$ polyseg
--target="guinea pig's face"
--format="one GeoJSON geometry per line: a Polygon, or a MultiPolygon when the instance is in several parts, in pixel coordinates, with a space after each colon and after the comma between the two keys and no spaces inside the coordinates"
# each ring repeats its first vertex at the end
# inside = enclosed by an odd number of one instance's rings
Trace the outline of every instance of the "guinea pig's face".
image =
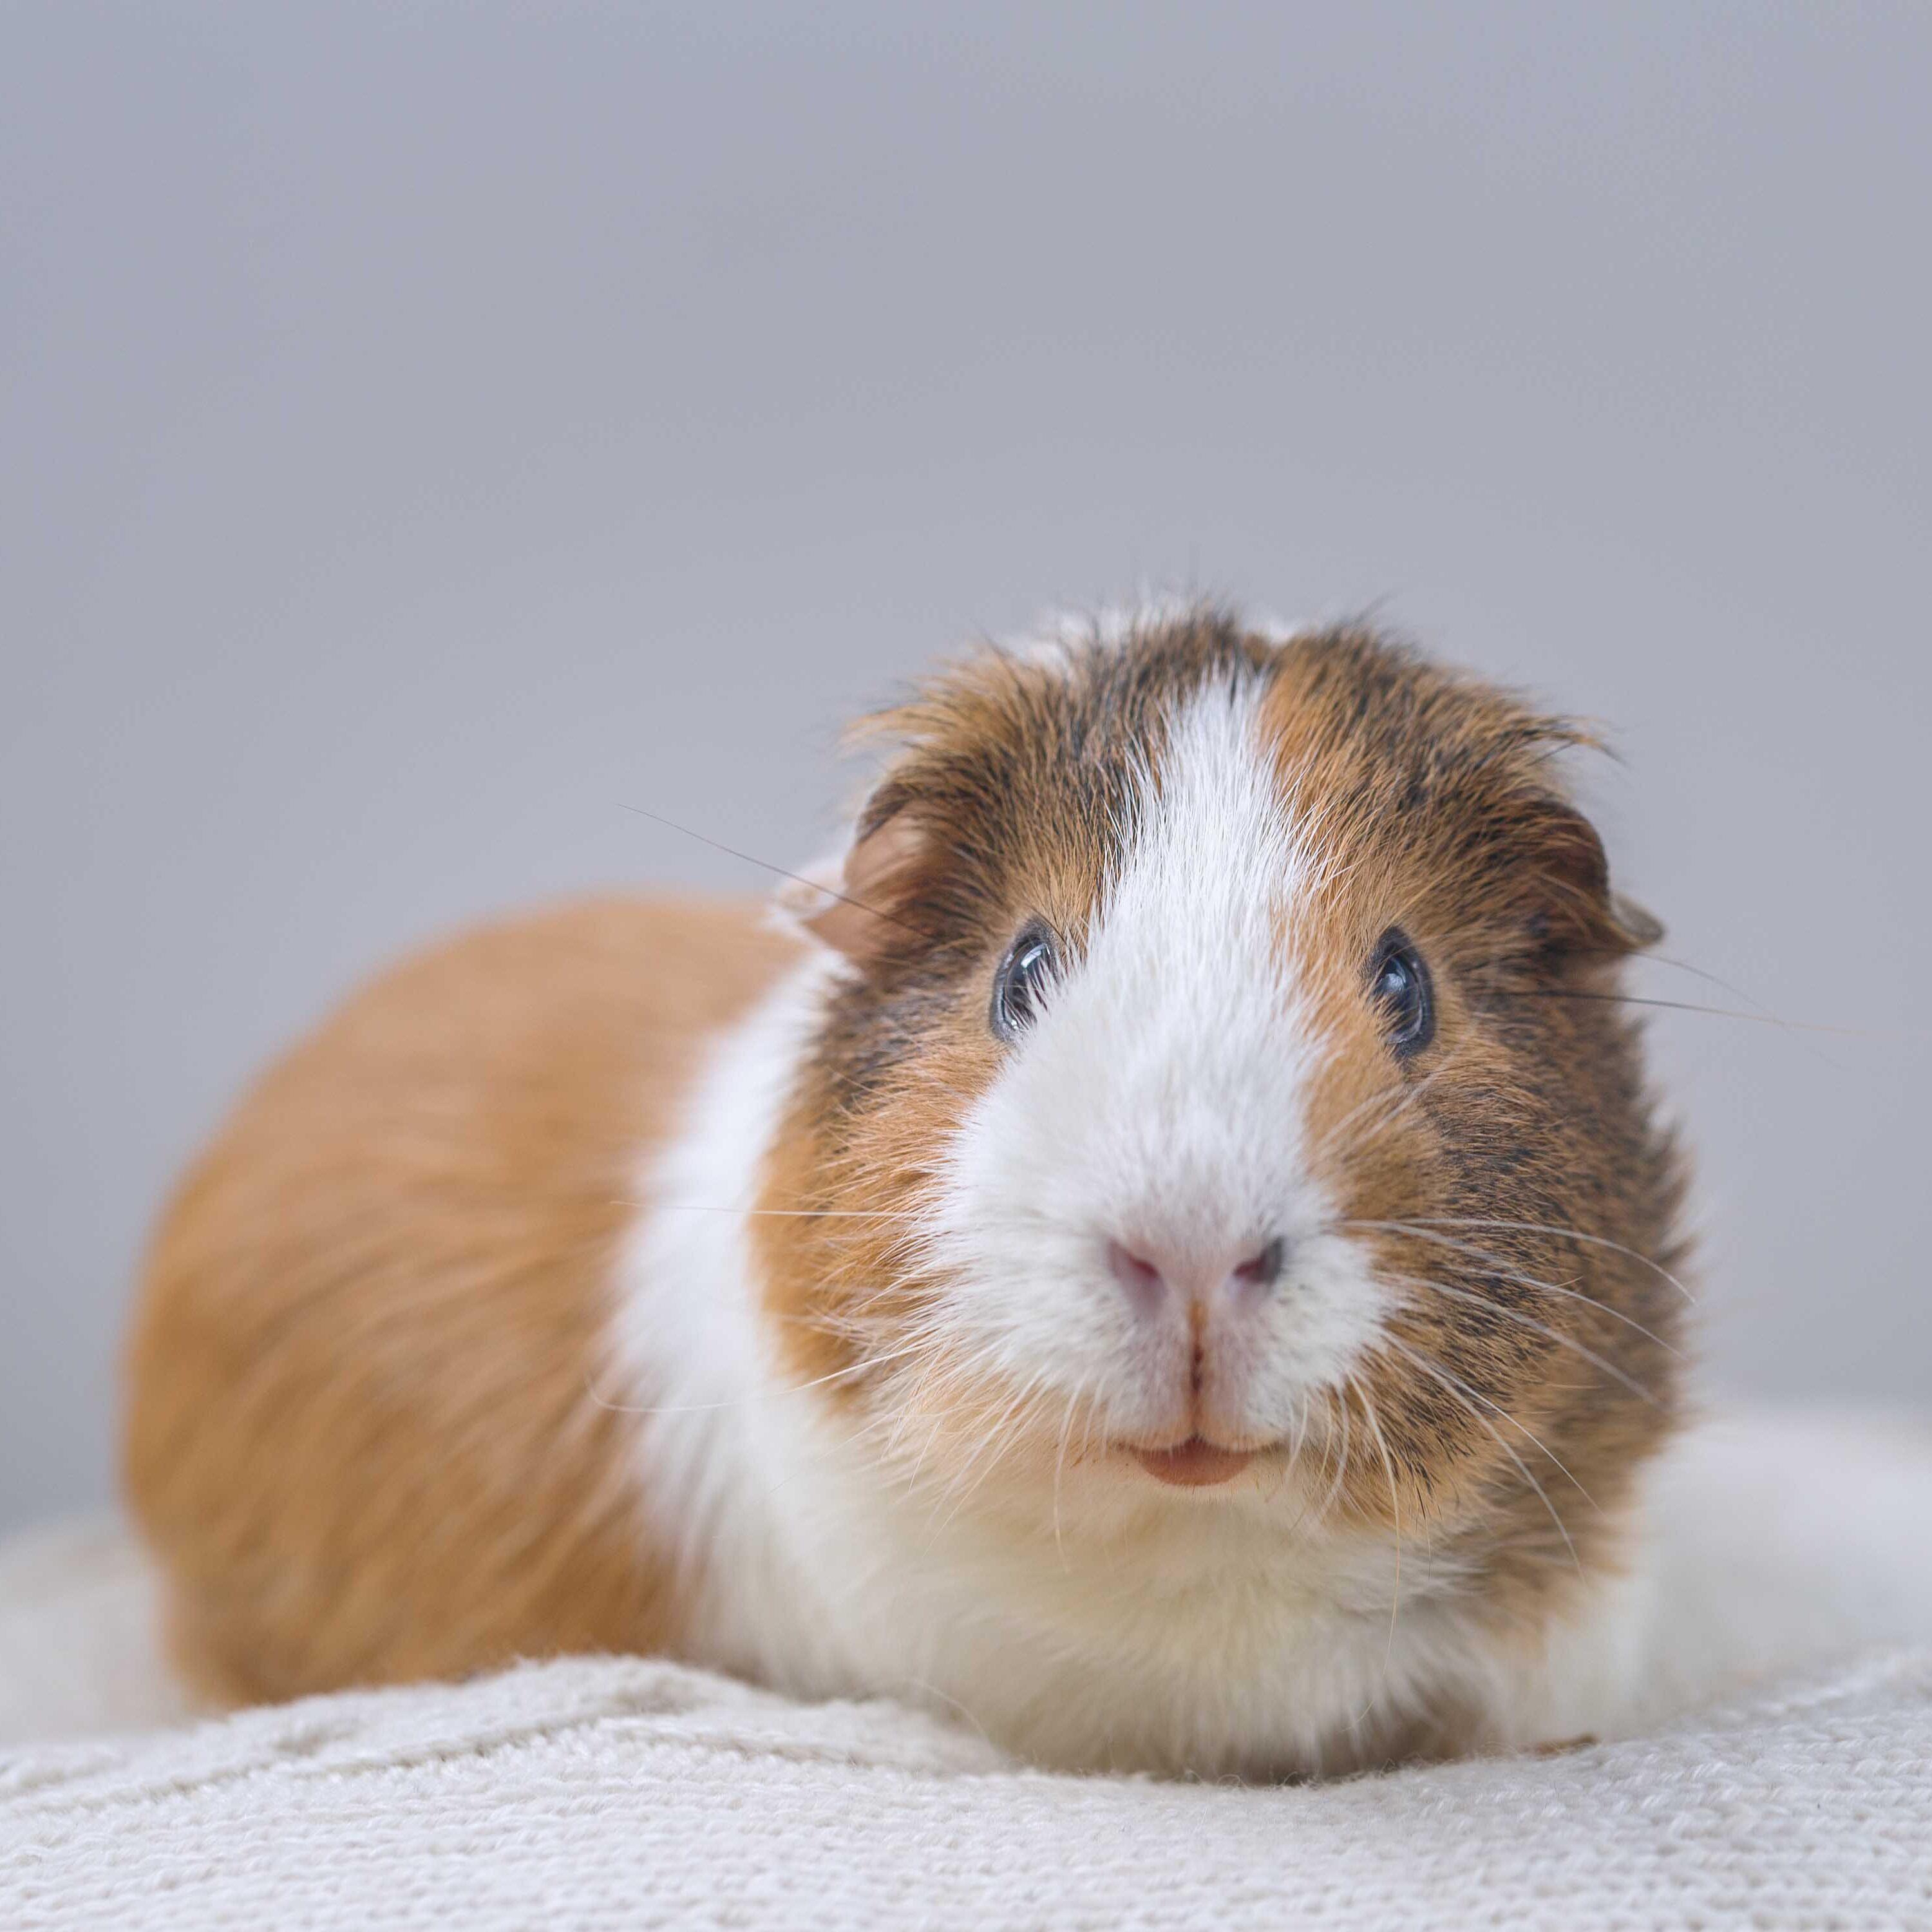
{"type": "Polygon", "coordinates": [[[1646,934],[1609,895],[1597,839],[1553,786],[1546,764],[1563,728],[1360,632],[1266,641],[1199,613],[952,673],[891,720],[905,747],[868,808],[840,890],[816,923],[848,959],[806,1087],[800,1151],[776,1164],[772,1201],[808,1210],[766,1229],[774,1292],[802,1368],[837,1377],[838,1403],[908,1477],[1022,1509],[1067,1475],[1197,1508],[1222,1499],[1318,1496],[1321,1520],[1438,1519],[1519,1490],[1547,1513],[1522,1535],[1570,1552],[1580,1489],[1616,1490],[1670,1405],[1675,1165],[1646,1108],[1633,1030],[1615,994],[1615,962],[1646,934]]]}

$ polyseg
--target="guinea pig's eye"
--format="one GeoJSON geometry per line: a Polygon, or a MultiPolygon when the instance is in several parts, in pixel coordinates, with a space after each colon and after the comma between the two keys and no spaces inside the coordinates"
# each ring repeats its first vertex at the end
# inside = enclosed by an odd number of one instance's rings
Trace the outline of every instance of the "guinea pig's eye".
{"type": "Polygon", "coordinates": [[[1052,935],[1042,924],[1034,921],[1024,928],[1008,950],[994,978],[989,1019],[993,1031],[1002,1039],[1012,1040],[1036,1018],[1047,988],[1058,970],[1058,958],[1052,935]]]}
{"type": "Polygon", "coordinates": [[[1432,984],[1427,967],[1411,941],[1400,929],[1392,928],[1382,936],[1371,959],[1369,976],[1370,997],[1382,1010],[1390,1047],[1400,1058],[1408,1058],[1426,1048],[1435,1034],[1435,1013],[1432,984]]]}

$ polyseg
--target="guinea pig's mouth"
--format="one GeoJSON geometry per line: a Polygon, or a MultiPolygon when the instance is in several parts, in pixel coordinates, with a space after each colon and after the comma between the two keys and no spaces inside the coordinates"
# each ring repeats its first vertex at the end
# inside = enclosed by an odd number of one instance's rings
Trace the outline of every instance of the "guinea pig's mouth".
{"type": "Polygon", "coordinates": [[[1128,1445],[1130,1452],[1149,1474],[1162,1483],[1174,1486],[1193,1488],[1212,1486],[1229,1480],[1249,1467],[1257,1451],[1226,1447],[1197,1435],[1166,1448],[1151,1449],[1128,1445]]]}

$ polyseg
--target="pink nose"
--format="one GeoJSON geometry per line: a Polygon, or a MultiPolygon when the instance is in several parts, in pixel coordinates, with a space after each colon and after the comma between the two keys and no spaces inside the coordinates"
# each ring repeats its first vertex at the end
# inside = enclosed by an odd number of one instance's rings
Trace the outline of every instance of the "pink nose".
{"type": "Polygon", "coordinates": [[[1138,1312],[1150,1316],[1163,1308],[1171,1299],[1206,1303],[1219,1296],[1240,1304],[1259,1298],[1279,1280],[1285,1258],[1285,1244],[1277,1236],[1238,1260],[1135,1251],[1111,1239],[1106,1246],[1108,1268],[1138,1312]]]}

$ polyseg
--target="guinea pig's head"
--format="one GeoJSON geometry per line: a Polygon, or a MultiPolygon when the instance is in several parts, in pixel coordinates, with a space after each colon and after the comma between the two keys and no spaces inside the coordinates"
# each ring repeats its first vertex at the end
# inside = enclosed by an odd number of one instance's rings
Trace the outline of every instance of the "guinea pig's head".
{"type": "Polygon", "coordinates": [[[1582,1493],[1606,1506],[1664,1432],[1676,1401],[1678,1162],[1652,1114],[1618,966],[1656,930],[1610,890],[1603,849],[1553,769],[1576,730],[1360,628],[1265,638],[1198,609],[954,667],[878,722],[895,748],[860,814],[835,886],[803,910],[804,923],[835,954],[824,1010],[770,1168],[756,1238],[789,1366],[906,1485],[1070,1534],[1148,1510],[1258,1508],[1308,1526],[1507,1522],[1521,1554],[1569,1563],[1588,1531],[1582,1493]]]}

